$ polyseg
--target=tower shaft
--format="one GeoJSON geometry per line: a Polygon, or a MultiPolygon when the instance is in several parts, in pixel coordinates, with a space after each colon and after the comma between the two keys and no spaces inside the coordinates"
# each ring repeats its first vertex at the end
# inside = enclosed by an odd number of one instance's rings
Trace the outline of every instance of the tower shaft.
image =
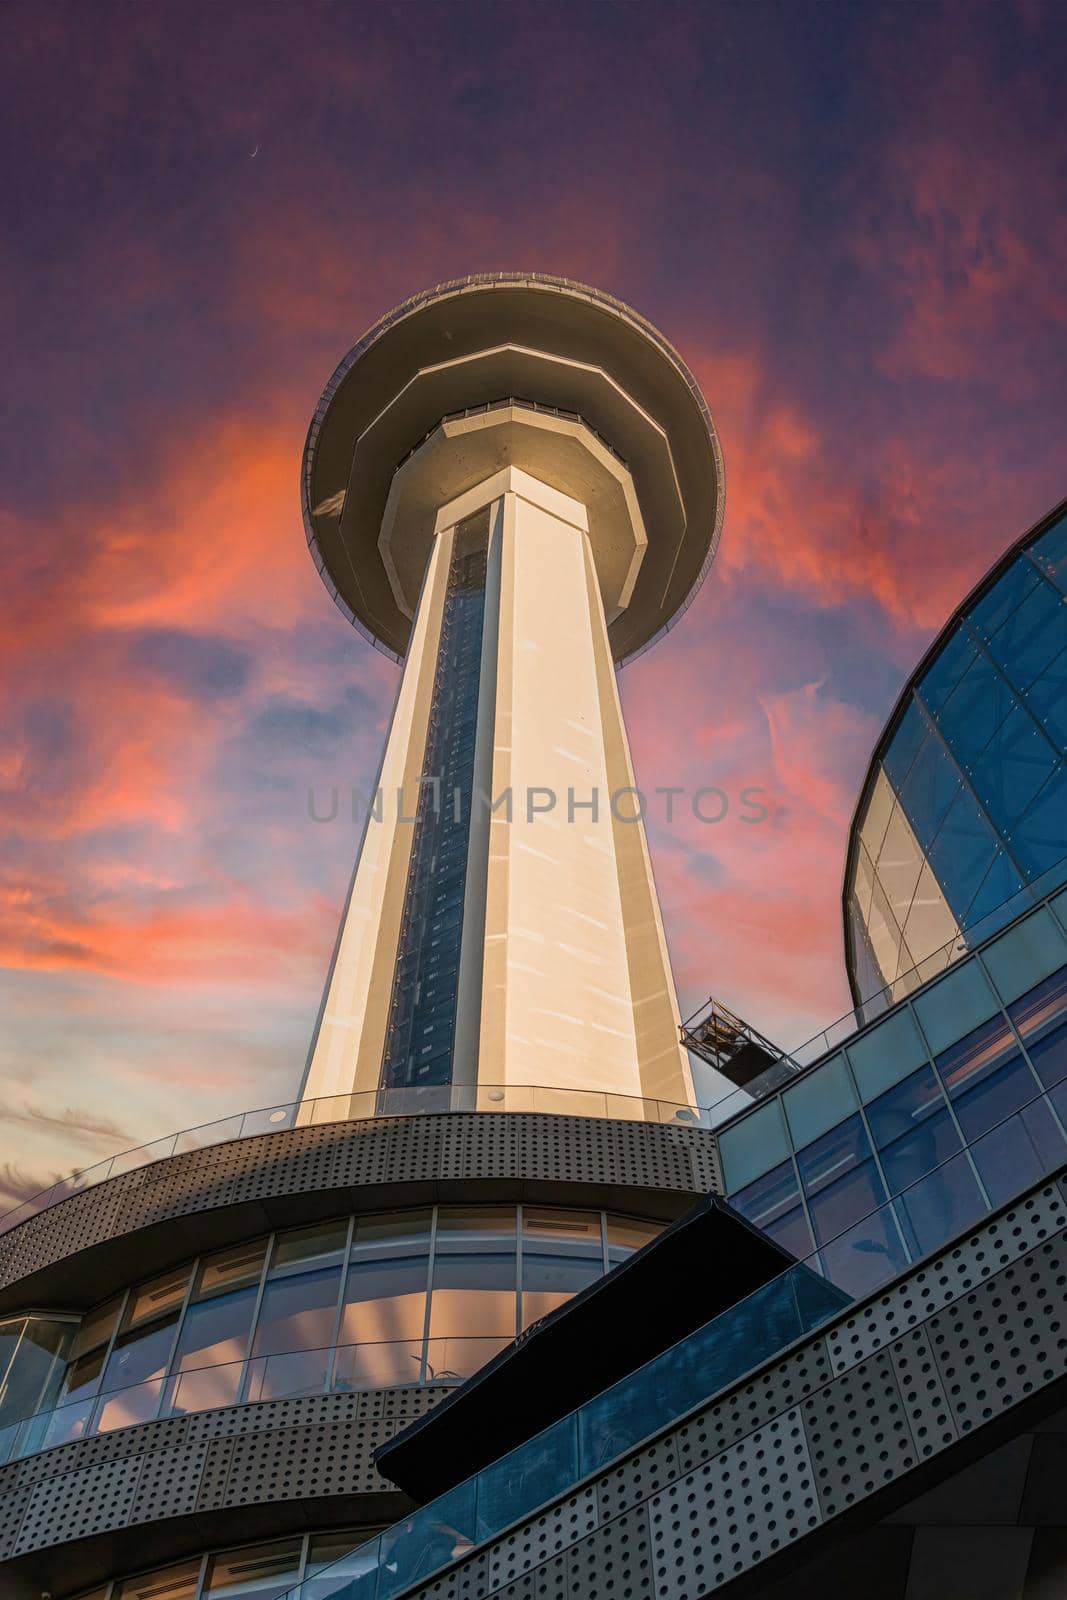
{"type": "MultiPolygon", "coordinates": [[[[308,1063],[305,1098],[451,1086],[452,1103],[479,1104],[479,1093],[525,1086],[618,1095],[617,1115],[634,1116],[633,1096],[693,1104],[688,1058],[679,1041],[677,1006],[617,688],[586,503],[514,466],[507,466],[434,511],[430,552],[380,777],[380,800],[368,821],[308,1063]]],[[[611,592],[607,602],[618,615],[627,594],[611,592]]]]}

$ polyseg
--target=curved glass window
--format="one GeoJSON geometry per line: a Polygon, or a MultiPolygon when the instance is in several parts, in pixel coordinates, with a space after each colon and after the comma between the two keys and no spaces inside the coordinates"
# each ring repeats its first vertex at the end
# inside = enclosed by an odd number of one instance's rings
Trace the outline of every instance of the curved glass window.
{"type": "Polygon", "coordinates": [[[329,1569],[383,1531],[376,1527],[317,1534],[303,1534],[198,1556],[138,1575],[119,1579],[80,1596],[77,1600],[276,1600],[300,1582],[305,1600],[327,1600],[350,1586],[353,1568],[347,1562],[344,1575],[329,1569]]]}
{"type": "Polygon", "coordinates": [[[660,1231],[661,1224],[606,1213],[538,1207],[438,1207],[343,1218],[289,1230],[205,1256],[138,1285],[77,1320],[15,1319],[0,1352],[12,1375],[0,1415],[0,1458],[5,1459],[155,1418],[240,1404],[334,1391],[459,1381],[486,1363],[532,1321],[558,1306],[660,1231]]]}
{"type": "Polygon", "coordinates": [[[896,727],[868,780],[866,801],[854,832],[846,896],[850,979],[861,1002],[884,990],[896,1000],[932,973],[934,957],[946,964],[1017,916],[1030,885],[1043,894],[1067,877],[1067,567],[1067,516],[1027,543],[991,585],[947,630],[932,661],[914,684],[896,727]]]}

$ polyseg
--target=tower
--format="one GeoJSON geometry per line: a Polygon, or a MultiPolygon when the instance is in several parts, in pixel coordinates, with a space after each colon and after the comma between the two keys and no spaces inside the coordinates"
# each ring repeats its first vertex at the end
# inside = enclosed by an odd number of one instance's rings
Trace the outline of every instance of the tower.
{"type": "Polygon", "coordinates": [[[614,670],[651,644],[687,606],[712,561],[724,510],[722,459],[704,399],[679,356],[654,329],[618,300],[566,280],[496,273],[452,282],[415,297],[385,317],[341,363],[317,407],[304,453],[303,494],[308,541],[327,588],[356,627],[404,667],[376,790],[363,798],[367,822],[303,1081],[306,1100],[375,1095],[378,1110],[476,1108],[490,1100],[530,1110],[529,1094],[557,1095],[560,1108],[633,1118],[641,1100],[691,1109],[694,1097],[648,850],[614,670]]]}

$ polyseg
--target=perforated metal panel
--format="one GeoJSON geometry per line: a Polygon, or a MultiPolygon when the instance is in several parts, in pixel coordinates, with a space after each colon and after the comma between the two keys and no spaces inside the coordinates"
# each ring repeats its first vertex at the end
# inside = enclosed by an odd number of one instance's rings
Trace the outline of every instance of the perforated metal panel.
{"type": "Polygon", "coordinates": [[[961,1434],[973,1429],[1067,1372],[1067,1246],[1062,1238],[1048,1241],[1037,1250],[931,1319],[928,1332],[955,1422],[961,1434]]]}
{"type": "Polygon", "coordinates": [[[573,1593],[568,1553],[551,1558],[515,1581],[492,1591],[493,1600],[570,1600],[573,1593]]]}
{"type": "Polygon", "coordinates": [[[1011,1208],[982,1225],[958,1243],[886,1291],[865,1303],[855,1314],[835,1324],[826,1336],[834,1371],[841,1372],[926,1319],[938,1310],[1067,1225],[1067,1206],[1058,1184],[1049,1183],[1011,1208]]]}
{"type": "Polygon", "coordinates": [[[819,1523],[820,1517],[806,1437],[799,1409],[794,1409],[768,1424],[651,1499],[649,1507],[656,1595],[693,1597],[708,1593],[783,1548],[819,1523]]]}
{"type": "MultiPolygon", "coordinates": [[[[334,1195],[338,1209],[428,1199],[442,1186],[462,1190],[471,1183],[510,1184],[518,1196],[524,1186],[560,1185],[561,1203],[566,1203],[566,1187],[662,1191],[683,1195],[703,1193],[717,1185],[713,1133],[656,1124],[544,1115],[459,1113],[286,1129],[178,1155],[115,1178],[70,1197],[0,1237],[0,1294],[5,1305],[13,1305],[16,1286],[28,1278],[38,1299],[52,1287],[70,1294],[71,1279],[47,1271],[96,1246],[95,1268],[123,1253],[99,1248],[152,1229],[173,1260],[185,1234],[164,1224],[186,1218],[200,1240],[213,1213],[240,1206],[266,1231],[282,1203],[297,1221],[301,1195],[322,1214],[321,1196],[334,1195]]],[[[89,1274],[87,1291],[99,1298],[99,1281],[89,1274]]]]}
{"type": "Polygon", "coordinates": [[[897,1340],[889,1350],[917,1456],[923,1459],[953,1443],[957,1432],[945,1389],[926,1327],[915,1328],[897,1340]]]}
{"type": "MultiPolygon", "coordinates": [[[[735,1583],[768,1558],[803,1549],[804,1537],[897,1483],[905,1495],[910,1474],[923,1462],[956,1445],[960,1436],[1067,1374],[1067,1213],[1057,1181],[1028,1197],[904,1280],[669,1432],[601,1473],[583,1493],[595,1494],[600,1526],[588,1532],[566,1522],[566,1502],[483,1550],[487,1594],[518,1600],[557,1595],[592,1600],[617,1594],[639,1600],[688,1600],[735,1583]],[[643,1567],[644,1537],[650,1540],[650,1568],[643,1567]],[[538,1553],[550,1545],[559,1547],[547,1562],[538,1553]]],[[[873,1592],[860,1575],[855,1594],[873,1592]]]]}
{"type": "Polygon", "coordinates": [[[569,1594],[587,1600],[652,1600],[655,1593],[652,1568],[652,1549],[648,1509],[642,1505],[604,1524],[574,1547],[569,1556],[568,1567],[569,1594]]]}
{"type": "Polygon", "coordinates": [[[667,1437],[629,1457],[617,1466],[607,1470],[597,1486],[600,1523],[605,1523],[623,1511],[644,1501],[680,1474],[678,1451],[674,1438],[667,1437]]]}
{"type": "Polygon", "coordinates": [[[598,1517],[596,1495],[593,1488],[586,1488],[523,1524],[489,1548],[486,1572],[487,1593],[510,1582],[517,1577],[573,1544],[596,1527],[598,1517]]]}
{"type": "MultiPolygon", "coordinates": [[[[208,1511],[232,1511],[235,1534],[241,1534],[240,1507],[258,1504],[309,1504],[343,1495],[396,1494],[373,1466],[373,1452],[407,1422],[443,1399],[443,1390],[411,1388],[311,1397],[206,1412],[121,1430],[63,1446],[9,1467],[0,1486],[0,1560],[57,1545],[208,1511]]],[[[131,1537],[131,1564],[135,1566],[136,1539],[131,1537]]],[[[303,1512],[289,1521],[303,1522],[303,1512]]]]}
{"type": "Polygon", "coordinates": [[[828,1519],[881,1488],[916,1464],[915,1450],[890,1354],[884,1351],[875,1354],[813,1395],[801,1408],[823,1515],[828,1519]]]}
{"type": "Polygon", "coordinates": [[[818,1338],[728,1394],[681,1426],[675,1434],[680,1471],[684,1473],[712,1457],[774,1417],[797,1404],[832,1377],[825,1340],[818,1338]]]}

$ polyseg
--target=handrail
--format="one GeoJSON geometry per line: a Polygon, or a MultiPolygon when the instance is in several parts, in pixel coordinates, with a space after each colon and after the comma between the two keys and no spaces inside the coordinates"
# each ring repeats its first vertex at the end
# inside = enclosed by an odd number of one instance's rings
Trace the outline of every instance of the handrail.
{"type": "Polygon", "coordinates": [[[452,1085],[368,1091],[275,1104],[233,1114],[126,1150],[88,1168],[78,1170],[0,1214],[0,1235],[54,1204],[103,1181],[169,1157],[218,1144],[311,1124],[451,1112],[532,1112],[706,1127],[712,1126],[711,1116],[732,1101],[739,1111],[750,1102],[744,1090],[732,1088],[709,1107],[595,1090],[539,1085],[452,1085]]]}

